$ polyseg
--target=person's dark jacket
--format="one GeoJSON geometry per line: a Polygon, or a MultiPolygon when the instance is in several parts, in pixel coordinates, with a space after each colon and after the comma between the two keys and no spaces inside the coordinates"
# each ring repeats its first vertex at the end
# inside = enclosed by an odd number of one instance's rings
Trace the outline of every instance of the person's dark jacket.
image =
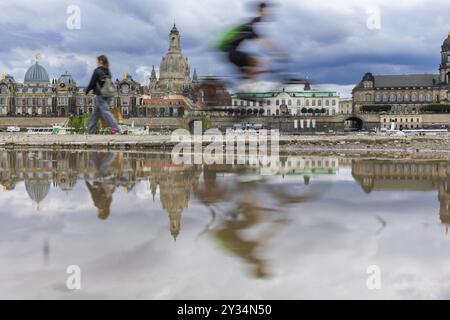
{"type": "Polygon", "coordinates": [[[104,67],[97,67],[94,71],[89,84],[85,91],[87,95],[91,90],[96,95],[101,95],[100,90],[102,87],[104,83],[106,77],[111,77],[111,76],[108,71],[109,70],[104,67]]]}

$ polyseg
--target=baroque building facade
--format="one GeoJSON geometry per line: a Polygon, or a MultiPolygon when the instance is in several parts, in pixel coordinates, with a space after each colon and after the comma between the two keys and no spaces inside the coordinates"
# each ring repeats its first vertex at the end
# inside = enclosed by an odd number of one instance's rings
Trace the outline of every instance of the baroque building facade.
{"type": "Polygon", "coordinates": [[[439,69],[439,74],[390,75],[374,75],[369,72],[365,74],[360,82],[353,90],[354,111],[357,112],[361,111],[363,106],[390,106],[392,112],[397,112],[414,113],[419,112],[422,106],[431,104],[446,103],[450,102],[450,31],[447,39],[445,39],[441,48],[441,63],[439,69]]]}
{"type": "MultiPolygon", "coordinates": [[[[79,86],[71,75],[66,73],[62,75],[57,79],[50,80],[47,70],[37,61],[27,70],[23,82],[17,82],[12,75],[3,74],[0,84],[0,116],[36,116],[49,117],[53,116],[64,117],[71,115],[80,115],[92,112],[95,105],[95,97],[91,92],[88,96],[84,93],[85,87],[79,86]]],[[[137,99],[142,93],[142,86],[130,76],[125,73],[122,80],[116,79],[116,83],[118,90],[117,96],[112,99],[112,106],[121,108],[121,111],[124,116],[131,115],[136,108],[137,99]]]]}
{"type": "Polygon", "coordinates": [[[242,94],[238,93],[232,96],[232,104],[233,108],[240,110],[249,114],[249,110],[264,116],[293,115],[302,115],[319,114],[332,116],[338,114],[339,110],[339,96],[336,92],[311,90],[310,85],[305,85],[304,90],[288,91],[284,89],[270,92],[248,93],[242,94]]]}

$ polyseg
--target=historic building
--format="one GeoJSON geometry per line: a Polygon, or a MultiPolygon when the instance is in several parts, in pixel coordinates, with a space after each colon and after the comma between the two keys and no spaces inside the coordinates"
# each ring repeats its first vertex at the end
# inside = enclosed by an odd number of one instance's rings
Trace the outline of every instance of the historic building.
{"type": "MultiPolygon", "coordinates": [[[[450,100],[450,31],[449,35],[441,47],[441,63],[439,69],[439,74],[392,75],[374,75],[369,72],[364,75],[361,81],[353,90],[353,98],[355,111],[358,112],[364,109],[363,106],[386,106],[390,107],[390,111],[397,112],[420,112],[421,106],[440,103],[448,103],[450,100]]],[[[380,111],[384,109],[380,108],[380,111]]]]}
{"type": "Polygon", "coordinates": [[[380,128],[387,129],[401,130],[406,129],[421,129],[423,126],[423,120],[421,114],[402,114],[404,115],[396,114],[381,114],[380,117],[380,128]]]}
{"type": "Polygon", "coordinates": [[[266,116],[287,115],[337,115],[339,106],[339,95],[335,92],[311,90],[309,86],[305,86],[304,90],[300,91],[287,91],[284,89],[278,91],[258,93],[237,93],[232,96],[232,106],[236,109],[241,110],[248,114],[255,113],[266,116]]]}
{"type": "Polygon", "coordinates": [[[175,96],[172,98],[141,98],[137,107],[138,109],[138,117],[183,117],[188,109],[190,109],[189,102],[182,96],[175,96]]]}
{"type": "Polygon", "coordinates": [[[189,95],[198,83],[198,77],[195,69],[191,79],[190,65],[189,67],[188,58],[183,56],[181,48],[181,39],[180,34],[175,24],[169,34],[169,48],[167,54],[162,59],[159,71],[159,78],[158,80],[154,66],[151,73],[149,87],[149,93],[152,98],[167,98],[173,95],[189,95]]]}
{"type": "Polygon", "coordinates": [[[141,84],[135,81],[129,74],[125,72],[122,80],[116,79],[116,84],[118,91],[117,96],[113,99],[112,106],[115,107],[119,107],[123,116],[125,117],[130,116],[138,116],[138,112],[137,107],[139,100],[141,97],[143,92],[141,84]]]}
{"type": "MultiPolygon", "coordinates": [[[[88,96],[84,94],[85,87],[78,86],[74,78],[70,75],[66,73],[62,75],[57,79],[50,80],[48,72],[37,60],[27,71],[23,83],[17,82],[12,75],[3,74],[0,84],[0,116],[56,116],[65,117],[70,115],[91,113],[95,105],[95,97],[91,92],[88,96]]],[[[131,114],[136,108],[137,99],[142,92],[140,84],[134,81],[131,76],[125,75],[123,80],[116,80],[116,84],[118,88],[118,95],[113,99],[112,106],[120,107],[124,116],[131,114]]]]}
{"type": "Polygon", "coordinates": [[[350,99],[341,99],[339,103],[338,113],[342,115],[346,115],[354,113],[353,112],[353,101],[350,97],[350,99]]]}

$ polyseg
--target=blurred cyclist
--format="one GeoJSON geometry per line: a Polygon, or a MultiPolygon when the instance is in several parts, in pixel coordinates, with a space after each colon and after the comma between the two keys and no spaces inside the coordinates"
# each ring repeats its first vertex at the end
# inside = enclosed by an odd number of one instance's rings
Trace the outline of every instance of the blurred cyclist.
{"type": "Polygon", "coordinates": [[[258,58],[238,49],[246,40],[257,40],[270,53],[275,54],[281,58],[286,60],[287,56],[280,51],[276,47],[269,39],[261,37],[254,29],[255,25],[263,21],[268,15],[268,4],[263,2],[258,4],[258,16],[247,23],[235,27],[222,35],[218,43],[218,48],[228,54],[229,61],[238,67],[244,79],[253,79],[257,75],[272,72],[269,70],[264,70],[261,68],[262,64],[258,58]]]}

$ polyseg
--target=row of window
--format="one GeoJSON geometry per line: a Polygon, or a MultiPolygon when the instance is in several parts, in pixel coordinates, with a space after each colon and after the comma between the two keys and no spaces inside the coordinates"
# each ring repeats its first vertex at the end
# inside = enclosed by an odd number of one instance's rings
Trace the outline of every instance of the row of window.
{"type": "Polygon", "coordinates": [[[36,105],[40,106],[51,105],[52,103],[52,98],[16,98],[16,105],[19,106],[31,106],[36,105]]]}
{"type": "MultiPolygon", "coordinates": [[[[433,100],[432,96],[430,93],[417,95],[416,93],[410,94],[406,93],[406,94],[399,93],[397,94],[377,94],[375,98],[376,103],[377,102],[414,102],[418,101],[425,102],[423,101],[432,102],[433,100]]],[[[366,102],[370,102],[371,100],[371,96],[367,94],[366,98],[366,102]]]]}
{"type": "MultiPolygon", "coordinates": [[[[16,98],[16,106],[43,106],[52,105],[52,98],[50,97],[48,98],[16,98]]],[[[76,106],[82,106],[86,104],[93,105],[94,101],[91,97],[87,98],[81,97],[76,98],[76,106]]],[[[63,106],[67,106],[69,103],[69,97],[57,97],[57,104],[63,106]]],[[[130,101],[130,97],[120,97],[121,105],[128,105],[130,101]]],[[[5,106],[7,105],[7,97],[0,97],[0,105],[5,106]]]]}
{"type": "Polygon", "coordinates": [[[398,119],[399,118],[389,118],[389,121],[386,117],[385,119],[384,117],[383,122],[398,122],[403,123],[403,122],[407,123],[409,122],[413,123],[415,122],[419,123],[420,121],[420,119],[418,118],[409,118],[411,119],[405,118],[406,119],[402,118],[398,119]],[[404,120],[406,121],[403,121],[404,120]]]}
{"type": "MultiPolygon", "coordinates": [[[[52,98],[16,98],[16,106],[22,107],[33,106],[52,106],[52,98]]],[[[93,98],[76,98],[76,106],[93,105],[94,103],[93,98]]],[[[68,97],[57,97],[57,105],[62,106],[68,106],[69,102],[68,97]]],[[[124,106],[129,105],[129,97],[123,97],[119,100],[121,100],[121,105],[124,106]]],[[[7,106],[7,97],[0,97],[0,106],[7,106]]]]}
{"type": "MultiPolygon", "coordinates": [[[[420,125],[418,124],[410,124],[412,125],[405,124],[407,125],[402,125],[402,129],[419,129],[420,127],[420,125]]],[[[387,128],[386,129],[390,128],[390,125],[385,124],[384,126],[383,124],[383,128],[387,128]]]]}
{"type": "MultiPolygon", "coordinates": [[[[254,101],[234,100],[233,105],[236,106],[246,106],[250,107],[252,106],[254,107],[259,106],[261,107],[265,105],[266,106],[271,106],[271,100],[259,101],[260,102],[254,101]]],[[[322,106],[322,101],[324,100],[317,100],[313,99],[311,100],[307,99],[306,101],[305,99],[305,105],[306,107],[313,106],[322,106]]],[[[289,99],[286,104],[286,99],[284,99],[279,100],[278,98],[275,102],[275,105],[278,106],[286,105],[291,106],[293,105],[293,100],[289,99]]],[[[334,100],[325,99],[324,102],[325,101],[324,105],[327,106],[336,106],[336,100],[332,99],[334,100]]],[[[297,99],[296,102],[297,106],[302,106],[302,100],[297,99]]]]}
{"type": "MultiPolygon", "coordinates": [[[[336,110],[332,109],[333,110],[327,110],[323,113],[322,114],[322,110],[316,109],[311,112],[310,113],[311,109],[307,111],[309,112],[303,113],[301,109],[288,109],[287,111],[287,115],[303,115],[307,114],[324,115],[336,115],[336,110]]],[[[270,116],[270,115],[277,116],[278,116],[284,113],[280,109],[276,109],[275,112],[274,112],[270,110],[265,111],[264,113],[270,116]]]]}

